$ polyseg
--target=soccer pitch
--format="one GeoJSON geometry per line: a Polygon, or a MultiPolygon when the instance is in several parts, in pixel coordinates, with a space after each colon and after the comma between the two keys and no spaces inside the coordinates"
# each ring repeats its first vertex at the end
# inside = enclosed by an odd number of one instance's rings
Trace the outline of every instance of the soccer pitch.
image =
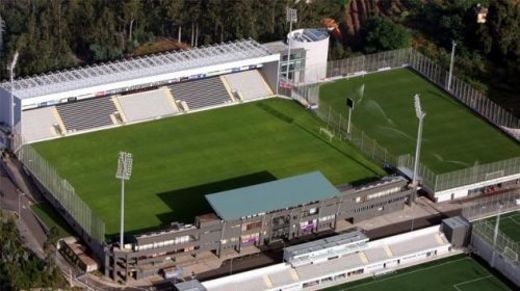
{"type": "Polygon", "coordinates": [[[385,290],[416,291],[420,290],[425,291],[449,290],[458,291],[484,291],[511,290],[510,288],[476,261],[470,257],[464,256],[458,256],[446,259],[400,270],[392,274],[345,284],[330,288],[324,290],[331,291],[344,291],[349,290],[362,291],[366,290],[374,291],[385,290]]]}
{"type": "Polygon", "coordinates": [[[349,79],[340,80],[320,86],[320,105],[323,110],[332,110],[342,113],[344,118],[348,117],[345,101],[347,97],[357,100],[351,122],[395,155],[414,154],[418,123],[414,106],[414,94],[420,94],[422,107],[427,114],[424,121],[424,127],[421,160],[429,168],[436,173],[443,173],[472,166],[520,156],[520,148],[519,144],[483,120],[476,116],[468,109],[456,101],[445,92],[409,69],[397,69],[349,79]],[[365,83],[364,97],[360,99],[359,88],[365,83]]]}
{"type": "Polygon", "coordinates": [[[216,192],[260,183],[317,170],[321,171],[334,184],[357,182],[384,175],[384,171],[366,158],[350,145],[335,139],[329,144],[327,137],[319,135],[319,128],[325,124],[294,102],[277,98],[234,106],[80,135],[34,144],[35,149],[57,169],[60,175],[73,185],[80,196],[106,224],[107,236],[118,234],[119,221],[120,181],[115,179],[118,151],[128,151],[134,155],[133,177],[125,185],[125,229],[129,234],[168,225],[174,221],[193,222],[193,216],[212,211],[203,195],[216,192]]]}
{"type": "MultiPolygon", "coordinates": [[[[502,232],[508,237],[517,242],[520,242],[520,211],[516,211],[502,215],[500,217],[499,227],[501,232],[502,232]]],[[[492,223],[493,227],[496,222],[496,217],[492,217],[487,220],[492,223]]]]}

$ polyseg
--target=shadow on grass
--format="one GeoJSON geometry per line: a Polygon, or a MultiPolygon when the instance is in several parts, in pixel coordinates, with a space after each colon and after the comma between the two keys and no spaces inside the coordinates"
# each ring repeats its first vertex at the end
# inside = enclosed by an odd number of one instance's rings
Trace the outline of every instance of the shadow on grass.
{"type": "Polygon", "coordinates": [[[194,216],[207,213],[213,211],[206,199],[205,195],[233,189],[239,188],[276,180],[277,178],[267,171],[263,171],[255,173],[237,177],[221,181],[205,184],[183,189],[175,190],[157,194],[169,207],[173,211],[166,213],[162,213],[157,216],[163,225],[168,225],[172,222],[176,221],[188,223],[193,223],[194,216]]]}
{"type": "MultiPolygon", "coordinates": [[[[190,224],[194,223],[194,217],[198,215],[214,212],[206,200],[205,195],[238,188],[249,186],[266,182],[277,180],[277,178],[267,171],[263,171],[255,173],[215,182],[200,185],[182,189],[178,189],[166,192],[156,194],[172,211],[156,215],[161,222],[161,225],[153,227],[129,231],[125,232],[125,237],[129,237],[142,234],[147,232],[160,230],[170,226],[172,222],[180,222],[190,224]]],[[[108,240],[113,241],[118,238],[118,233],[113,234],[107,234],[108,240]]]]}
{"type": "Polygon", "coordinates": [[[265,103],[257,103],[256,105],[259,107],[263,110],[272,115],[278,119],[284,122],[289,123],[293,123],[294,121],[294,119],[286,114],[269,105],[265,103]]]}

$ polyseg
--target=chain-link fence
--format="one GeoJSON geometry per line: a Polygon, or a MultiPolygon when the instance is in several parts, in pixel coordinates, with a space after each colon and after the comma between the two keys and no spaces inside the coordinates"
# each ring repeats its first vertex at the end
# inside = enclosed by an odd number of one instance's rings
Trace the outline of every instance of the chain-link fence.
{"type": "MultiPolygon", "coordinates": [[[[436,191],[435,187],[435,183],[437,176],[435,173],[423,164],[419,162],[418,173],[418,182],[432,191],[436,191]]],[[[411,175],[414,168],[415,157],[409,154],[400,155],[397,160],[397,168],[404,172],[409,170],[411,175]]]]}
{"type": "Polygon", "coordinates": [[[472,226],[472,236],[476,236],[482,239],[490,245],[497,254],[507,259],[509,262],[517,265],[520,264],[518,259],[520,254],[520,242],[515,241],[499,230],[495,233],[495,224],[487,220],[481,220],[473,223],[472,226]]]}
{"type": "Polygon", "coordinates": [[[464,104],[478,114],[511,136],[515,139],[520,141],[520,119],[491,100],[486,96],[475,89],[465,82],[455,76],[452,77],[451,88],[448,88],[448,81],[449,75],[447,71],[433,61],[416,50],[412,49],[410,52],[409,66],[422,75],[447,91],[460,102],[464,104]]]}
{"type": "Polygon", "coordinates": [[[389,165],[395,165],[397,162],[397,158],[374,139],[370,137],[361,129],[351,124],[350,129],[350,135],[348,132],[348,116],[344,116],[344,115],[335,111],[329,106],[325,107],[323,106],[315,110],[316,115],[327,124],[327,130],[333,135],[341,140],[347,140],[356,146],[359,150],[382,166],[385,167],[389,165]]]}
{"type": "Polygon", "coordinates": [[[520,173],[520,157],[517,157],[509,159],[480,165],[475,165],[471,167],[437,175],[435,181],[435,185],[433,189],[437,191],[441,191],[464,185],[469,185],[483,181],[486,181],[520,173]]]}
{"type": "MultiPolygon", "coordinates": [[[[321,83],[349,77],[403,67],[410,67],[432,82],[451,93],[455,98],[481,116],[517,140],[520,140],[520,123],[519,119],[458,78],[453,77],[451,89],[447,88],[448,72],[439,65],[414,49],[409,48],[327,62],[327,76],[311,83],[304,83],[292,84],[290,89],[285,87],[290,96],[309,106],[320,104],[319,87],[321,83]]],[[[419,167],[419,175],[424,186],[435,192],[445,190],[520,173],[520,157],[486,164],[475,165],[468,168],[441,174],[435,173],[421,163],[419,167]]],[[[351,123],[351,132],[348,139],[364,153],[378,161],[395,166],[404,170],[413,169],[414,156],[406,155],[398,157],[397,153],[391,153],[377,141],[377,137],[369,137],[364,130],[351,123]]],[[[323,120],[335,131],[341,132],[338,136],[346,137],[347,117],[333,110],[324,103],[315,112],[323,120]]],[[[305,74],[312,74],[312,70],[306,68],[305,74]]],[[[324,68],[321,68],[315,72],[322,72],[324,68]]]]}
{"type": "Polygon", "coordinates": [[[500,212],[508,212],[518,210],[520,210],[520,192],[518,188],[512,188],[514,189],[505,190],[505,192],[497,194],[487,196],[476,199],[472,202],[466,202],[464,206],[461,211],[461,215],[465,217],[467,220],[471,221],[487,217],[498,214],[500,212]]]}
{"type": "Polygon", "coordinates": [[[97,216],[93,212],[85,202],[77,195],[73,186],[66,180],[61,178],[51,164],[47,161],[30,145],[26,144],[18,151],[18,158],[38,181],[59,203],[81,228],[93,239],[102,244],[105,239],[105,223],[97,216]]]}

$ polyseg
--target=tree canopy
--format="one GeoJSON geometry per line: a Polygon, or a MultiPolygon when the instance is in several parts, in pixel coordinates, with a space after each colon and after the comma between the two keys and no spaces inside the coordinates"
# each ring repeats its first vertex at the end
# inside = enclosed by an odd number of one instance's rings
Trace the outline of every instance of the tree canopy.
{"type": "Polygon", "coordinates": [[[368,19],[364,25],[361,33],[364,43],[364,52],[371,53],[381,51],[390,50],[407,47],[411,45],[412,38],[410,33],[402,26],[384,18],[374,16],[368,19]]]}

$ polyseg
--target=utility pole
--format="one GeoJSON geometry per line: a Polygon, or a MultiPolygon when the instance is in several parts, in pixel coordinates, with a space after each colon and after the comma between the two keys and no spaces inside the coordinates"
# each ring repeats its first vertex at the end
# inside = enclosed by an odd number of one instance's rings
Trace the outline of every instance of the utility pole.
{"type": "Polygon", "coordinates": [[[124,152],[120,152],[119,154],[117,171],[116,174],[116,178],[121,180],[121,210],[120,233],[120,248],[123,249],[124,243],[124,193],[125,195],[124,188],[124,184],[125,180],[129,180],[131,176],[132,170],[133,158],[131,153],[124,152]]]}
{"type": "Polygon", "coordinates": [[[452,41],[452,46],[450,62],[450,66],[448,79],[448,83],[447,87],[448,91],[451,91],[452,80],[454,64],[455,53],[456,43],[455,41],[452,41]]]}
{"type": "Polygon", "coordinates": [[[290,8],[286,8],[286,21],[289,22],[289,27],[290,25],[288,36],[287,34],[288,50],[287,58],[286,73],[286,77],[287,83],[288,85],[290,81],[289,74],[290,61],[291,47],[290,35],[292,31],[292,26],[293,22],[297,22],[297,10],[295,9],[290,8]]]}

